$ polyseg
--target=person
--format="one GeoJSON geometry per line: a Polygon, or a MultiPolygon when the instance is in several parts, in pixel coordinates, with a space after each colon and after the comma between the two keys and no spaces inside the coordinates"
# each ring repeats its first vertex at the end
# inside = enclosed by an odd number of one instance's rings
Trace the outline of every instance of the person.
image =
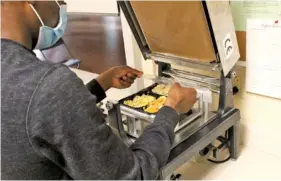
{"type": "Polygon", "coordinates": [[[112,68],[100,75],[85,86],[81,80],[64,65],[39,61],[32,50],[50,47],[62,37],[66,26],[67,18],[64,1],[2,1],[1,32],[1,139],[1,173],[2,179],[22,180],[27,179],[37,180],[42,179],[46,180],[53,179],[75,179],[80,180],[93,179],[156,179],[160,169],[167,161],[174,136],[174,129],[179,119],[179,113],[189,110],[196,101],[196,90],[189,88],[183,88],[178,84],[174,84],[170,91],[166,102],[157,115],[153,123],[148,126],[140,137],[128,148],[106,123],[96,104],[106,96],[104,92],[113,87],[121,89],[129,87],[134,81],[135,77],[141,77],[142,72],[126,66],[112,68]]]}

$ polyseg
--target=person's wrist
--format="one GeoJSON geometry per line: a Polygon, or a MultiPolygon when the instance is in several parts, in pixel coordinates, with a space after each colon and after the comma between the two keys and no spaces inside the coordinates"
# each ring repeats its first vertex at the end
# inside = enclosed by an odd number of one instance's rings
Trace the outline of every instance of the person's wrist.
{"type": "Polygon", "coordinates": [[[164,105],[165,106],[169,107],[173,109],[177,112],[179,111],[176,109],[177,105],[176,101],[171,99],[167,99],[164,105]]]}
{"type": "Polygon", "coordinates": [[[106,72],[97,77],[97,79],[96,79],[103,89],[105,91],[106,91],[112,87],[112,85],[111,76],[107,74],[109,73],[106,72]]]}

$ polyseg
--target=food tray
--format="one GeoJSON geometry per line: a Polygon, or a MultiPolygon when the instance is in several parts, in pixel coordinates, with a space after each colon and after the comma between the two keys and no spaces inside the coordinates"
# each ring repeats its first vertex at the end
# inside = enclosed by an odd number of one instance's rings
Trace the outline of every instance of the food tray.
{"type": "MultiPolygon", "coordinates": [[[[152,89],[158,85],[158,83],[155,83],[148,87],[141,90],[136,93],[124,98],[120,100],[119,99],[119,104],[130,109],[132,109],[145,114],[150,115],[155,115],[158,113],[149,113],[143,110],[145,109],[142,108],[146,107],[146,106],[139,108],[130,107],[130,106],[124,104],[124,101],[131,100],[136,96],[140,96],[144,94],[153,96],[157,99],[163,95],[160,95],[152,92],[152,89]]],[[[182,114],[183,115],[188,115],[192,114],[192,110],[191,110],[186,113],[182,114]]]]}
{"type": "Polygon", "coordinates": [[[150,115],[156,115],[156,113],[149,113],[143,110],[143,109],[145,106],[140,108],[136,108],[132,107],[129,106],[124,104],[124,101],[131,100],[136,96],[140,96],[144,94],[153,96],[153,98],[154,96],[157,100],[161,95],[156,94],[152,92],[152,89],[157,86],[157,83],[156,83],[152,85],[144,89],[143,89],[136,93],[124,98],[119,101],[119,105],[120,103],[121,105],[131,109],[136,110],[143,113],[150,115]]]}

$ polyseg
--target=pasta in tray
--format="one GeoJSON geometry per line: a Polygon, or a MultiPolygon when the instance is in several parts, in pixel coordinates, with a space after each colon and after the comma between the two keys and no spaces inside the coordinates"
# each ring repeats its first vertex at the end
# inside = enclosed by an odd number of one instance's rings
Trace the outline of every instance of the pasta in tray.
{"type": "Polygon", "coordinates": [[[152,89],[152,92],[157,94],[160,95],[164,96],[168,96],[169,91],[171,87],[171,85],[158,84],[157,86],[152,89]]]}
{"type": "Polygon", "coordinates": [[[166,97],[164,96],[159,97],[157,100],[152,101],[154,102],[149,103],[149,105],[145,108],[144,109],[145,112],[152,113],[157,113],[162,106],[163,106],[166,100],[166,97]]]}
{"type": "Polygon", "coordinates": [[[136,96],[132,99],[134,100],[128,100],[124,101],[124,104],[131,107],[136,108],[140,108],[146,106],[150,103],[154,101],[155,99],[156,98],[150,95],[146,95],[144,94],[140,96],[136,96]]]}

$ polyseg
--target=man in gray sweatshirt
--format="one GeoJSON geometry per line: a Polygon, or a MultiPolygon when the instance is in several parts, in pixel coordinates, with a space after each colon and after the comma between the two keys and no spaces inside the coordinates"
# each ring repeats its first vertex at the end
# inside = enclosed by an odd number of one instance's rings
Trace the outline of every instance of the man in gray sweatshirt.
{"type": "Polygon", "coordinates": [[[153,123],[146,128],[144,132],[132,146],[128,147],[117,137],[107,125],[96,104],[105,97],[105,91],[112,87],[117,88],[127,88],[134,82],[134,77],[140,77],[142,73],[129,67],[115,67],[101,74],[96,80],[92,80],[87,86],[73,73],[65,66],[58,64],[51,64],[39,61],[31,49],[38,48],[47,48],[53,45],[63,34],[67,20],[66,12],[64,8],[64,2],[58,1],[2,1],[1,28],[1,173],[2,179],[11,179],[15,180],[28,179],[38,180],[59,179],[156,179],[160,169],[168,159],[170,148],[174,138],[174,129],[179,119],[178,113],[188,111],[196,101],[196,93],[194,89],[183,88],[178,84],[173,85],[166,102],[157,115],[153,123]]]}

